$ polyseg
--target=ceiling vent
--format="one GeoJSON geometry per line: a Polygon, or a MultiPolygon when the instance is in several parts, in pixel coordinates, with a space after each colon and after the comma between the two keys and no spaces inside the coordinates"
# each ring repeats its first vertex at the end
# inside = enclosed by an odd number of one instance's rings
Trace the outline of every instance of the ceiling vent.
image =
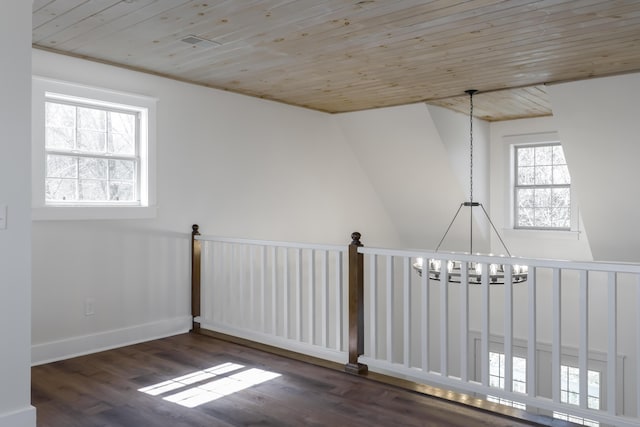
{"type": "Polygon", "coordinates": [[[219,46],[222,44],[220,43],[193,35],[190,35],[180,40],[183,42],[191,45],[196,46],[203,48],[209,48],[219,46]]]}

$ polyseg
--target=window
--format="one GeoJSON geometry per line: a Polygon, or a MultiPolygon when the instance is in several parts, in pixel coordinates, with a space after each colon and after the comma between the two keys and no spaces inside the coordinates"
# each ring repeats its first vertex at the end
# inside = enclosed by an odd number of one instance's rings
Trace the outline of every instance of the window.
{"type": "Polygon", "coordinates": [[[45,145],[46,157],[45,204],[140,204],[140,156],[139,139],[140,113],[134,110],[118,109],[95,105],[85,102],[69,102],[49,93],[45,105],[45,145]]]}
{"type": "MultiPolygon", "coordinates": [[[[489,352],[489,386],[504,389],[505,385],[504,381],[505,373],[505,356],[503,353],[489,352]]],[[[526,393],[526,359],[514,356],[512,367],[513,371],[512,378],[512,390],[515,392],[526,393]]],[[[491,402],[499,403],[503,405],[514,407],[519,409],[526,410],[526,405],[522,403],[489,395],[486,399],[491,402]]]]}
{"type": "MultiPolygon", "coordinates": [[[[561,402],[575,405],[579,405],[580,401],[580,375],[579,368],[569,366],[561,365],[561,396],[560,394],[561,402]]],[[[589,370],[587,375],[588,385],[587,407],[591,409],[600,409],[600,372],[589,370]]],[[[595,421],[558,412],[552,414],[556,418],[592,427],[596,427],[600,424],[595,421]]]]}
{"type": "Polygon", "coordinates": [[[515,228],[530,229],[570,230],[572,223],[570,177],[568,168],[562,148],[559,143],[547,143],[549,144],[519,145],[514,146],[514,199],[515,205],[514,220],[515,228]]]}
{"type": "Polygon", "coordinates": [[[154,216],[154,185],[155,99],[35,77],[33,87],[33,219],[89,219],[146,218],[154,216]]]}

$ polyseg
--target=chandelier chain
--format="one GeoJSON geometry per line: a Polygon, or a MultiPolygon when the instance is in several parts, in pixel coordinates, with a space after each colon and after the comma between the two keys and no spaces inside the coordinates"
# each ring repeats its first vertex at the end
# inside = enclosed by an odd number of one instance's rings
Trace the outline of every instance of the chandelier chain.
{"type": "Polygon", "coordinates": [[[473,203],[473,92],[469,93],[470,97],[470,202],[473,203]]]}

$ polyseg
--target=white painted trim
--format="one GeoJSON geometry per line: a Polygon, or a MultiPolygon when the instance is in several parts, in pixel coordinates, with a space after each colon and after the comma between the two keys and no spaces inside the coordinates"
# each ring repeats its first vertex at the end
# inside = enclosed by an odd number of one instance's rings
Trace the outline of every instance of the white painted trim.
{"type": "Polygon", "coordinates": [[[32,220],[80,220],[121,219],[144,219],[155,218],[157,215],[157,207],[153,206],[148,207],[140,206],[95,207],[79,206],[70,207],[56,206],[45,206],[43,207],[36,207],[32,208],[32,220]]]}
{"type": "Polygon", "coordinates": [[[32,366],[48,363],[134,344],[188,332],[192,325],[192,317],[187,315],[119,329],[111,330],[88,335],[73,337],[61,340],[35,344],[31,346],[32,366]]]}
{"type": "Polygon", "coordinates": [[[38,76],[32,76],[32,201],[32,218],[36,220],[62,220],[127,219],[144,219],[156,217],[156,187],[157,99],[149,96],[84,85],[38,76]],[[44,106],[47,93],[55,93],[60,98],[94,100],[99,104],[119,107],[124,106],[140,114],[140,139],[139,143],[140,155],[140,201],[134,206],[90,206],[81,204],[73,206],[64,206],[46,205],[45,200],[45,180],[46,158],[44,146],[44,106]]]}
{"type": "Polygon", "coordinates": [[[303,342],[300,342],[282,337],[238,328],[231,327],[214,322],[207,321],[196,317],[195,321],[202,320],[199,326],[204,329],[229,335],[284,349],[303,354],[338,363],[342,363],[346,364],[348,360],[348,353],[303,342]]]}
{"type": "Polygon", "coordinates": [[[2,414],[0,414],[0,427],[36,427],[36,408],[30,405],[29,406],[22,408],[18,410],[2,414]]]}

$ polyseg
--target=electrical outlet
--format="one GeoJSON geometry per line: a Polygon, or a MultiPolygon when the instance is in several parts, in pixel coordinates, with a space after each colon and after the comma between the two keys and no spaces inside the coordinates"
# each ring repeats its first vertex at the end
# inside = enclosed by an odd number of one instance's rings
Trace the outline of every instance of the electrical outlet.
{"type": "Polygon", "coordinates": [[[95,314],[95,299],[93,298],[86,298],[85,301],[85,316],[91,316],[95,314]]]}

